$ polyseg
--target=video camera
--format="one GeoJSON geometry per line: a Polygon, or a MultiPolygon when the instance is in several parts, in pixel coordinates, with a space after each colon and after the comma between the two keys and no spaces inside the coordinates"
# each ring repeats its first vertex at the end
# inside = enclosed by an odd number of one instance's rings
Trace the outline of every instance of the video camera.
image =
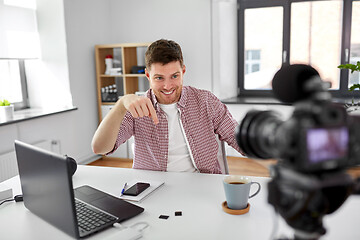
{"type": "Polygon", "coordinates": [[[360,163],[360,144],[355,144],[360,142],[360,117],[348,115],[343,105],[331,102],[331,96],[327,89],[326,83],[321,80],[317,71],[310,66],[298,64],[281,68],[275,75],[273,79],[273,92],[278,99],[284,102],[292,103],[296,102],[294,112],[289,120],[283,121],[278,113],[271,111],[258,111],[254,110],[247,113],[240,125],[237,134],[237,142],[247,156],[261,159],[276,158],[282,161],[288,167],[300,172],[321,172],[349,167],[360,163]]]}
{"type": "Polygon", "coordinates": [[[360,117],[348,115],[343,105],[332,102],[331,95],[328,91],[329,84],[321,80],[317,71],[310,66],[301,64],[283,66],[275,75],[272,84],[274,94],[281,102],[294,103],[294,110],[291,117],[287,120],[283,120],[280,114],[274,111],[264,111],[252,110],[246,114],[236,131],[237,142],[242,151],[251,158],[267,159],[271,158],[278,159],[278,164],[271,169],[272,180],[268,184],[269,192],[268,200],[286,221],[289,225],[295,229],[295,239],[317,239],[326,232],[322,225],[322,219],[325,214],[329,214],[337,210],[354,190],[354,180],[345,172],[346,168],[360,164],[360,117]]]}

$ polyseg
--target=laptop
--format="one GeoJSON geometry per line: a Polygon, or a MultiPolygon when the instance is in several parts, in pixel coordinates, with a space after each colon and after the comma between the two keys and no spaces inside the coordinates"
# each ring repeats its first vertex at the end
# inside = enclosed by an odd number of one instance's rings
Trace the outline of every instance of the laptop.
{"type": "Polygon", "coordinates": [[[141,213],[145,210],[138,206],[120,199],[87,185],[73,189],[72,177],[71,160],[66,156],[59,155],[20,141],[15,140],[15,148],[24,202],[25,207],[33,213],[41,218],[74,238],[83,238],[112,226],[114,223],[124,221],[141,213]]]}

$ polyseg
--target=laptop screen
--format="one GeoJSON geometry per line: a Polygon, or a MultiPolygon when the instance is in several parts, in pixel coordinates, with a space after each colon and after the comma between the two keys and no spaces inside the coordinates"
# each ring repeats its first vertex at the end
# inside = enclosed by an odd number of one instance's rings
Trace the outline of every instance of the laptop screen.
{"type": "Polygon", "coordinates": [[[19,141],[15,141],[15,147],[24,201],[24,205],[32,212],[41,218],[72,236],[78,237],[79,233],[77,225],[76,214],[74,202],[74,195],[72,181],[72,177],[69,160],[65,157],[19,141]]]}

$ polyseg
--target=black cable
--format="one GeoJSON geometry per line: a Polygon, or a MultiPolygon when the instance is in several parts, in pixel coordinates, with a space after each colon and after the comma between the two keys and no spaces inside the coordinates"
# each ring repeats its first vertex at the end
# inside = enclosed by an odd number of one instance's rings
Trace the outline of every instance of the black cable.
{"type": "Polygon", "coordinates": [[[0,205],[4,204],[2,203],[13,201],[18,202],[23,201],[23,196],[21,195],[17,195],[12,199],[8,199],[1,202],[0,205]]]}
{"type": "Polygon", "coordinates": [[[16,199],[7,199],[9,200],[5,200],[0,203],[0,205],[1,205],[6,202],[14,201],[16,199]]]}

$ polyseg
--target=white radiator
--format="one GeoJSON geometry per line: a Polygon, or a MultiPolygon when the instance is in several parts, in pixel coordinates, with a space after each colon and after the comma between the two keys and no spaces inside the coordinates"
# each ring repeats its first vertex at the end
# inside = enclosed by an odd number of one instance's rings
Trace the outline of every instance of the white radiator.
{"type": "MultiPolygon", "coordinates": [[[[10,178],[17,175],[18,173],[18,169],[15,151],[11,151],[6,153],[0,154],[0,182],[1,182],[10,178]]],[[[35,146],[37,146],[43,149],[51,151],[56,153],[60,153],[60,141],[54,140],[45,140],[32,144],[35,146]]]]}

